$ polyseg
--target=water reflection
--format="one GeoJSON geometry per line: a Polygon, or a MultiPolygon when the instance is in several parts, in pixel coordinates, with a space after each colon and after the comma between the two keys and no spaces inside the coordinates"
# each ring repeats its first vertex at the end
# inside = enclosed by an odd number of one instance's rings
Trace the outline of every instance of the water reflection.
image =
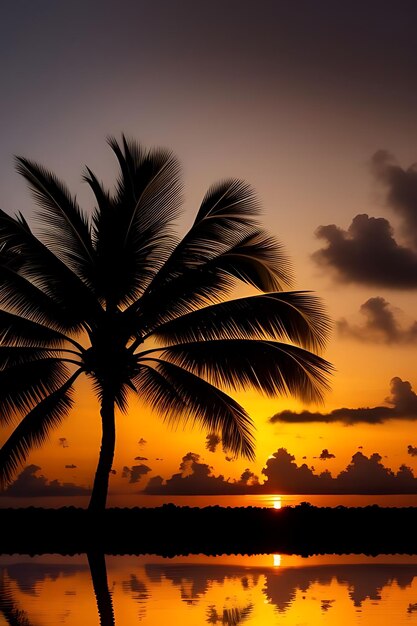
{"type": "Polygon", "coordinates": [[[407,562],[391,562],[363,557],[356,563],[328,557],[326,562],[317,557],[300,560],[296,565],[287,563],[290,558],[283,555],[279,568],[274,554],[264,558],[267,565],[248,557],[235,558],[234,562],[225,562],[226,557],[206,559],[201,556],[169,559],[153,556],[129,557],[105,557],[98,552],[86,556],[70,557],[49,556],[33,558],[11,557],[0,558],[0,626],[47,626],[60,623],[75,626],[81,623],[105,626],[129,626],[138,623],[155,626],[168,618],[172,623],[191,624],[202,623],[233,626],[240,624],[262,624],[266,626],[281,623],[293,626],[300,623],[325,624],[327,613],[340,626],[360,623],[364,626],[375,622],[385,623],[384,616],[390,614],[390,622],[397,624],[417,624],[417,559],[403,557],[407,562]]]}

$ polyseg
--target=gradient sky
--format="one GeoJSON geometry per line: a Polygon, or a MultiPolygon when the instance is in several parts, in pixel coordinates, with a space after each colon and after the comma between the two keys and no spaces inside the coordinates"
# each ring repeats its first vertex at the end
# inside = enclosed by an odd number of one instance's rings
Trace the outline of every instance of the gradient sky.
{"type": "MultiPolygon", "coordinates": [[[[1,131],[0,158],[1,207],[12,214],[19,209],[30,219],[33,202],[13,166],[14,153],[39,161],[63,178],[87,210],[92,209],[92,199],[80,176],[86,163],[110,186],[117,171],[105,138],[123,132],[149,146],[163,145],[174,150],[183,163],[186,202],[179,230],[184,232],[209,184],[229,176],[246,179],[256,190],[264,208],[264,224],[283,242],[294,264],[297,288],[315,290],[324,300],[335,325],[326,356],[337,370],[323,407],[305,407],[292,399],[266,400],[250,392],[237,396],[257,422],[257,459],[250,469],[259,475],[267,457],[281,447],[320,470],[329,469],[334,475],[344,468],[361,445],[364,455],[378,452],[395,472],[403,462],[417,470],[417,457],[407,453],[407,445],[417,446],[417,406],[409,386],[390,387],[393,377],[417,390],[415,361],[417,335],[417,172],[410,168],[417,160],[417,4],[412,0],[350,2],[262,0],[195,1],[81,0],[4,0],[0,25],[1,131]],[[338,408],[393,407],[389,421],[377,422],[331,421],[324,415],[338,408]],[[324,413],[323,421],[267,422],[270,417],[284,410],[299,412],[305,409],[324,413]],[[325,448],[336,458],[316,459],[325,448]]],[[[169,431],[137,403],[120,419],[112,491],[131,491],[139,487],[121,478],[122,467],[138,464],[134,457],[145,456],[151,472],[169,478],[189,450],[200,454],[217,472],[236,479],[247,465],[246,461],[227,462],[221,452],[207,452],[204,432],[169,431]]],[[[28,461],[41,467],[45,477],[91,485],[99,442],[99,413],[86,385],[80,385],[78,408],[44,448],[33,453],[28,461]]]]}

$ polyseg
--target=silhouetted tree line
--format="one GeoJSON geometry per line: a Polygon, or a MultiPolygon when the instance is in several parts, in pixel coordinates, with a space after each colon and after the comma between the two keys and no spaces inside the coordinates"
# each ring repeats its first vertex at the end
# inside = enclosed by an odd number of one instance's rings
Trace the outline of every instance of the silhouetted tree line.
{"type": "Polygon", "coordinates": [[[307,503],[292,507],[285,507],[280,510],[253,507],[227,508],[216,506],[202,508],[180,507],[170,504],[155,508],[108,509],[100,515],[88,510],[71,507],[58,509],[29,508],[25,509],[4,509],[1,513],[2,532],[0,542],[0,552],[7,554],[16,553],[36,554],[45,553],[69,554],[91,552],[110,554],[143,554],[152,553],[168,556],[195,553],[215,554],[230,553],[290,553],[304,555],[319,553],[400,553],[417,554],[417,540],[415,530],[417,523],[417,508],[385,508],[374,505],[360,508],[336,507],[315,507],[307,503]]]}

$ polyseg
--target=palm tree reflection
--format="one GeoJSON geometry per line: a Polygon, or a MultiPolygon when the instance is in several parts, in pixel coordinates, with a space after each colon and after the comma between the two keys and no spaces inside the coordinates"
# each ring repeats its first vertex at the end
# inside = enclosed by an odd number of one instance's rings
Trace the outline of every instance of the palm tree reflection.
{"type": "Polygon", "coordinates": [[[91,575],[99,616],[101,626],[115,626],[114,614],[111,594],[108,585],[105,557],[104,553],[98,552],[88,552],[87,556],[90,568],[91,575]]]}
{"type": "Polygon", "coordinates": [[[237,626],[242,623],[251,615],[253,608],[253,604],[249,604],[242,608],[237,607],[231,608],[223,608],[221,616],[217,611],[214,605],[209,606],[207,613],[207,622],[210,624],[220,624],[228,626],[237,626]]]}
{"type": "Polygon", "coordinates": [[[5,574],[4,570],[0,572],[0,611],[5,619],[5,623],[11,626],[32,626],[26,612],[18,608],[14,599],[5,574]]]}

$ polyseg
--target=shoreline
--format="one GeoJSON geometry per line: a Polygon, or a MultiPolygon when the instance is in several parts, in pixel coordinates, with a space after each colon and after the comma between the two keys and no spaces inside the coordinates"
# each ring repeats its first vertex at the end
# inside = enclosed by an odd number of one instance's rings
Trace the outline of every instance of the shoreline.
{"type": "Polygon", "coordinates": [[[315,554],[417,554],[417,507],[382,507],[375,505],[360,507],[316,507],[304,504],[277,510],[257,507],[178,507],[171,503],[155,508],[110,508],[101,514],[96,514],[84,509],[65,507],[58,509],[47,509],[31,507],[24,509],[1,509],[0,514],[2,532],[0,538],[0,554],[74,554],[94,552],[109,554],[156,554],[164,556],[195,554],[245,554],[278,553],[308,556],[315,554]]]}

